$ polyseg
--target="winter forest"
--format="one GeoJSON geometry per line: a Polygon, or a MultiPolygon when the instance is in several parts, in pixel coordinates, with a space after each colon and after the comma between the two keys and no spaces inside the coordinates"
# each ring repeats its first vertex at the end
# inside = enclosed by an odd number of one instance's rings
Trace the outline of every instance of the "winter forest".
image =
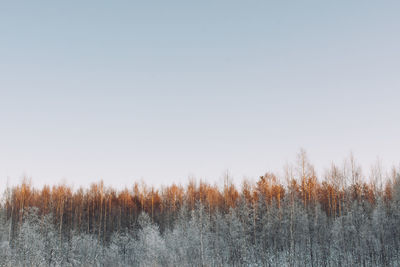
{"type": "Polygon", "coordinates": [[[363,170],[351,154],[341,165],[333,164],[318,176],[304,151],[300,151],[295,163],[286,166],[282,175],[267,173],[253,182],[245,181],[237,187],[227,174],[221,187],[192,179],[184,186],[174,184],[157,188],[134,182],[131,188],[117,191],[112,188],[106,188],[102,181],[87,188],[74,190],[67,185],[47,186],[37,190],[27,181],[6,190],[1,203],[0,218],[0,266],[7,266],[400,266],[400,169],[396,168],[386,171],[378,164],[373,165],[370,170],[363,170]]]}

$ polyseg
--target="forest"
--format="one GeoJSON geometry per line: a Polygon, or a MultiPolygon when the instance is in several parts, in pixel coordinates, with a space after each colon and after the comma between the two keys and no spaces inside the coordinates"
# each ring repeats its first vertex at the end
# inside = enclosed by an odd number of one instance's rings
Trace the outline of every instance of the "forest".
{"type": "Polygon", "coordinates": [[[0,210],[0,266],[400,266],[400,169],[395,167],[386,172],[378,162],[367,171],[363,170],[351,154],[341,165],[333,164],[318,176],[305,151],[300,151],[295,162],[286,166],[282,174],[267,173],[252,182],[245,180],[238,187],[227,174],[222,185],[218,186],[192,179],[185,186],[174,184],[157,188],[141,183],[132,183],[132,187],[121,190],[105,187],[103,182],[93,184],[88,188],[73,189],[66,185],[45,186],[37,190],[28,180],[7,189],[3,195],[0,210]]]}

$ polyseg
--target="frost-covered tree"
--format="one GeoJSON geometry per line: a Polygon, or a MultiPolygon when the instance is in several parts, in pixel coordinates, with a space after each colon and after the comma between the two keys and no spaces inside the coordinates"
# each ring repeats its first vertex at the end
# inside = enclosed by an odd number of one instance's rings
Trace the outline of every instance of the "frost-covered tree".
{"type": "MultiPolygon", "coordinates": [[[[105,188],[103,184],[93,186],[87,191],[80,189],[75,192],[67,187],[59,186],[37,190],[26,183],[8,190],[0,207],[0,266],[400,266],[400,173],[395,167],[384,186],[366,183],[360,167],[352,156],[342,169],[333,164],[321,180],[317,180],[316,174],[305,153],[300,152],[296,168],[286,167],[286,184],[280,184],[277,176],[271,173],[264,174],[256,183],[245,183],[241,191],[236,190],[235,185],[227,179],[222,188],[192,181],[186,189],[176,185],[158,190],[144,186],[119,192],[105,188]]],[[[384,172],[380,170],[372,172],[378,179],[384,172]]]]}

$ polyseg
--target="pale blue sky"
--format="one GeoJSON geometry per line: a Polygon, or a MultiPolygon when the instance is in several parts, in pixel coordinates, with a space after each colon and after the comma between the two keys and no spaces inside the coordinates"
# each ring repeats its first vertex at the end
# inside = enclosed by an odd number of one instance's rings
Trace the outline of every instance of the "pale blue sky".
{"type": "Polygon", "coordinates": [[[244,176],[255,178],[269,170],[280,172],[286,161],[293,161],[300,147],[304,147],[319,171],[334,161],[341,163],[351,150],[363,165],[367,166],[379,157],[387,168],[400,162],[400,1],[220,1],[7,1],[0,4],[0,181],[19,181],[23,174],[32,177],[35,184],[66,182],[75,185],[84,185],[102,179],[108,184],[120,187],[141,179],[154,185],[186,181],[189,175],[216,182],[226,169],[239,180],[244,176]]]}

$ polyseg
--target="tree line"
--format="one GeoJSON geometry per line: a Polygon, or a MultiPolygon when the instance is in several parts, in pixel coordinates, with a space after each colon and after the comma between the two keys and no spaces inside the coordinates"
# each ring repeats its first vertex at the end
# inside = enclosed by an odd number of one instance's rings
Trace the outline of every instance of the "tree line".
{"type": "Polygon", "coordinates": [[[104,186],[103,182],[92,184],[90,188],[74,190],[67,185],[47,186],[37,190],[27,181],[5,191],[0,211],[1,228],[0,265],[71,266],[92,265],[115,266],[400,266],[400,170],[395,168],[386,174],[379,163],[371,167],[369,175],[364,175],[362,169],[352,155],[340,166],[332,164],[319,178],[303,149],[298,155],[296,163],[285,167],[283,176],[267,173],[261,176],[254,182],[244,181],[240,187],[236,187],[227,174],[221,187],[204,182],[192,180],[185,186],[173,184],[159,188],[149,187],[143,183],[135,183],[131,188],[118,191],[104,186]]]}

